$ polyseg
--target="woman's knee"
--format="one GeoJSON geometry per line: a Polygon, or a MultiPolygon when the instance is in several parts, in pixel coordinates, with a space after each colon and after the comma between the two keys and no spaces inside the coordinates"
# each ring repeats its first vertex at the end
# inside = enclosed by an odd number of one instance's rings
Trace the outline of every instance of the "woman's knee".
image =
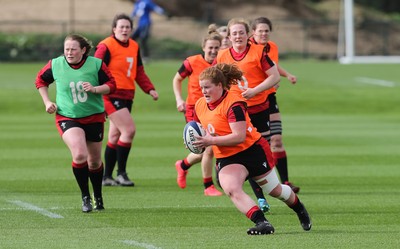
{"type": "Polygon", "coordinates": [[[239,192],[243,191],[242,189],[242,185],[234,183],[235,182],[229,182],[229,183],[224,180],[222,176],[222,180],[220,177],[219,179],[221,188],[222,188],[226,195],[230,197],[230,198],[234,197],[239,194],[239,192]]]}
{"type": "Polygon", "coordinates": [[[101,160],[99,161],[94,161],[88,162],[88,166],[90,170],[94,171],[100,168],[103,164],[101,160]]]}
{"type": "Polygon", "coordinates": [[[126,126],[128,127],[124,127],[121,131],[121,136],[125,137],[126,138],[130,138],[128,139],[133,140],[134,136],[135,136],[136,130],[135,126],[126,126]]]}
{"type": "Polygon", "coordinates": [[[280,135],[272,135],[270,139],[271,147],[276,148],[282,148],[283,146],[282,136],[280,135]]]}
{"type": "Polygon", "coordinates": [[[110,131],[108,135],[108,141],[112,143],[112,144],[116,144],[118,142],[120,135],[120,133],[118,132],[112,132],[110,131]]]}
{"type": "Polygon", "coordinates": [[[88,154],[84,151],[80,150],[76,150],[78,151],[73,151],[72,153],[73,161],[77,163],[82,163],[87,161],[88,154]]]}
{"type": "Polygon", "coordinates": [[[279,184],[273,191],[271,191],[270,195],[281,200],[285,202],[289,201],[292,196],[292,194],[294,194],[291,188],[287,185],[283,184],[279,184]]]}
{"type": "Polygon", "coordinates": [[[211,158],[214,156],[213,153],[212,147],[210,146],[208,147],[207,147],[203,153],[203,155],[211,158]]]}
{"type": "Polygon", "coordinates": [[[225,187],[227,188],[223,188],[224,193],[229,197],[231,198],[235,198],[235,197],[240,195],[243,191],[241,188],[233,187],[225,187]]]}

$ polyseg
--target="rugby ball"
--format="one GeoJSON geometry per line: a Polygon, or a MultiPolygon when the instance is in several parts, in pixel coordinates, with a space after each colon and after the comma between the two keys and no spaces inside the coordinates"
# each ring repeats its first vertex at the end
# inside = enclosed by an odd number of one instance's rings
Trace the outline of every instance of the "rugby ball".
{"type": "Polygon", "coordinates": [[[204,152],[205,148],[199,148],[193,145],[193,142],[197,141],[195,137],[204,136],[206,133],[201,124],[195,121],[189,121],[185,126],[183,132],[183,137],[184,143],[189,150],[193,153],[198,154],[200,154],[204,152]]]}

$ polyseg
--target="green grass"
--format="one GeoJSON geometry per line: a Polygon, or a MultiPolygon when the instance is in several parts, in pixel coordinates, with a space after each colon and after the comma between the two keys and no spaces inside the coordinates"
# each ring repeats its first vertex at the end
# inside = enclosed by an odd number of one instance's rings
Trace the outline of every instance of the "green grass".
{"type": "MultiPolygon", "coordinates": [[[[283,61],[281,65],[298,76],[299,82],[292,87],[285,78],[281,81],[278,97],[283,121],[285,146],[287,150],[291,180],[302,188],[299,196],[308,208],[313,221],[311,232],[303,232],[296,217],[281,201],[269,198],[273,211],[267,216],[277,232],[270,236],[248,237],[245,230],[252,225],[233,205],[227,197],[204,197],[199,165],[193,167],[188,177],[188,187],[182,191],[176,186],[174,162],[187,154],[182,144],[181,133],[184,125],[183,116],[176,111],[171,81],[180,65],[180,61],[157,61],[145,66],[161,97],[156,103],[148,95],[138,92],[132,114],[137,124],[137,133],[129,159],[128,172],[137,185],[133,188],[109,187],[104,189],[106,211],[85,214],[80,211],[80,195],[71,170],[71,157],[56,130],[53,116],[45,113],[41,99],[34,86],[35,75],[45,62],[36,64],[1,64],[0,121],[0,248],[214,248],[396,248],[400,243],[399,187],[400,171],[399,165],[400,137],[400,81],[397,76],[398,65],[340,65],[334,62],[305,61],[283,61]],[[359,77],[395,82],[393,87],[386,87],[363,82],[359,77]],[[26,208],[30,204],[42,209],[37,212],[26,208]],[[49,218],[44,211],[52,212],[49,218]],[[57,214],[64,218],[54,218],[57,214]]],[[[253,196],[249,187],[245,184],[246,191],[253,196]]]]}

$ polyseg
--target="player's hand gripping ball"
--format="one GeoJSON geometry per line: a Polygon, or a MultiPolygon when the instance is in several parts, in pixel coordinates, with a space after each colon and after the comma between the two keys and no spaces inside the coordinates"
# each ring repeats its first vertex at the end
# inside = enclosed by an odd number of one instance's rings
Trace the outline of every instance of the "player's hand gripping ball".
{"type": "Polygon", "coordinates": [[[193,145],[193,142],[195,142],[197,137],[201,136],[205,136],[206,132],[201,125],[201,124],[195,121],[189,121],[185,126],[183,132],[183,137],[184,143],[186,146],[192,153],[199,154],[203,153],[205,149],[204,147],[200,148],[197,147],[193,145]]]}

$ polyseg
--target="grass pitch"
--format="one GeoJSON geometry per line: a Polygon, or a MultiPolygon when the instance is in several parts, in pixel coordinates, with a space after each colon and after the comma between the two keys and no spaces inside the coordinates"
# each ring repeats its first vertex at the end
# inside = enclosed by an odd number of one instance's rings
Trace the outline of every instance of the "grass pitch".
{"type": "MultiPolygon", "coordinates": [[[[290,180],[301,187],[300,198],[306,205],[313,220],[313,228],[309,233],[302,230],[295,214],[280,201],[268,197],[272,210],[267,217],[277,230],[274,235],[250,237],[245,232],[252,224],[233,205],[227,197],[204,197],[199,165],[193,166],[188,176],[188,187],[183,190],[176,185],[174,163],[188,154],[182,143],[183,115],[176,111],[172,87],[172,79],[182,61],[154,61],[145,66],[161,97],[156,103],[148,96],[138,91],[132,114],[137,125],[137,132],[127,167],[129,175],[135,182],[135,188],[109,187],[104,188],[105,211],[85,214],[80,211],[80,194],[72,172],[69,152],[56,131],[53,115],[46,114],[40,97],[33,84],[37,71],[46,63],[22,64],[1,64],[0,69],[2,90],[0,94],[0,248],[250,248],[396,248],[400,243],[399,187],[400,171],[399,165],[400,139],[400,81],[397,76],[398,65],[340,65],[335,62],[305,61],[283,61],[281,65],[299,77],[295,86],[283,78],[278,93],[278,100],[282,114],[285,144],[288,156],[290,180]]],[[[247,183],[246,191],[253,195],[247,183]]]]}

